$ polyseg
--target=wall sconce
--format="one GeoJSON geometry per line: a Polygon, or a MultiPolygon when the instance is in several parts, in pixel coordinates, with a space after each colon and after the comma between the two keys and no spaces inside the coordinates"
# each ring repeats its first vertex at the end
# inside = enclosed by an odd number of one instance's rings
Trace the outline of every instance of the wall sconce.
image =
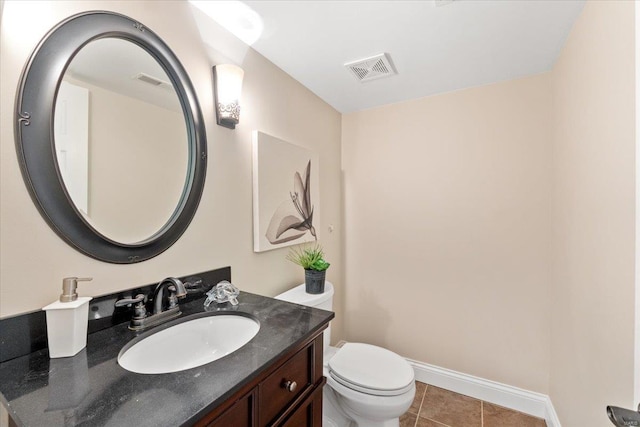
{"type": "Polygon", "coordinates": [[[216,112],[217,124],[234,130],[239,121],[240,107],[239,102],[241,91],[244,72],[240,67],[230,64],[222,64],[213,67],[214,85],[216,112]]]}

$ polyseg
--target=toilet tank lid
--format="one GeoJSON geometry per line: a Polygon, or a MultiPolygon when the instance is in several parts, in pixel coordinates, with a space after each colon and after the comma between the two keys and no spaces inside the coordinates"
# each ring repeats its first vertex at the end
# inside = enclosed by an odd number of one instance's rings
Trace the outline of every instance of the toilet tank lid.
{"type": "Polygon", "coordinates": [[[333,297],[334,291],[333,285],[329,281],[325,281],[325,291],[320,294],[310,294],[305,291],[305,284],[302,284],[276,296],[275,299],[281,300],[307,306],[315,307],[327,301],[333,297]]]}

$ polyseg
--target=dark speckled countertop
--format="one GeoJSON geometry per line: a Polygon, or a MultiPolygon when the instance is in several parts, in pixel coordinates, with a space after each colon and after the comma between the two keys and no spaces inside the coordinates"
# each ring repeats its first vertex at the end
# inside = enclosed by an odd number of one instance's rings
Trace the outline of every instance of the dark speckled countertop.
{"type": "MultiPolygon", "coordinates": [[[[250,381],[293,346],[302,342],[324,327],[333,317],[333,313],[243,292],[239,297],[239,306],[212,304],[207,311],[247,313],[260,321],[260,331],[250,342],[235,352],[209,364],[176,373],[150,375],[131,373],[118,366],[117,357],[122,347],[139,334],[129,331],[125,323],[90,334],[86,348],[72,358],[49,359],[46,348],[0,364],[0,397],[18,426],[137,426],[176,426],[193,424],[250,381]]],[[[182,304],[183,317],[203,311],[203,299],[182,304]]]]}

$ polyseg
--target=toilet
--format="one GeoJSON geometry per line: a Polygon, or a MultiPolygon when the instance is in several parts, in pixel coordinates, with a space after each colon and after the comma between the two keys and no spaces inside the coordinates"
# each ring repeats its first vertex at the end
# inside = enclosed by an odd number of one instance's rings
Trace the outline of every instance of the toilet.
{"type": "MultiPolygon", "coordinates": [[[[330,324],[323,336],[324,376],[328,379],[323,391],[323,427],[399,427],[399,416],[405,413],[410,406],[415,395],[415,384],[414,371],[407,361],[400,356],[386,349],[377,346],[361,343],[346,343],[340,348],[329,346],[331,330],[330,324]]],[[[325,292],[321,294],[306,294],[304,283],[275,297],[280,300],[332,311],[334,288],[328,280],[325,284],[325,292]]]]}

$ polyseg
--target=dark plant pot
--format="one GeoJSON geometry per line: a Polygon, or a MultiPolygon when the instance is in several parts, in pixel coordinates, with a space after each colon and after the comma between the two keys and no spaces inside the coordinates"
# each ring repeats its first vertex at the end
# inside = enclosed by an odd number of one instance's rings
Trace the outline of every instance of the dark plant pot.
{"type": "Polygon", "coordinates": [[[326,270],[320,271],[309,269],[305,269],[305,289],[307,293],[312,294],[320,294],[324,292],[326,274],[326,270]]]}

